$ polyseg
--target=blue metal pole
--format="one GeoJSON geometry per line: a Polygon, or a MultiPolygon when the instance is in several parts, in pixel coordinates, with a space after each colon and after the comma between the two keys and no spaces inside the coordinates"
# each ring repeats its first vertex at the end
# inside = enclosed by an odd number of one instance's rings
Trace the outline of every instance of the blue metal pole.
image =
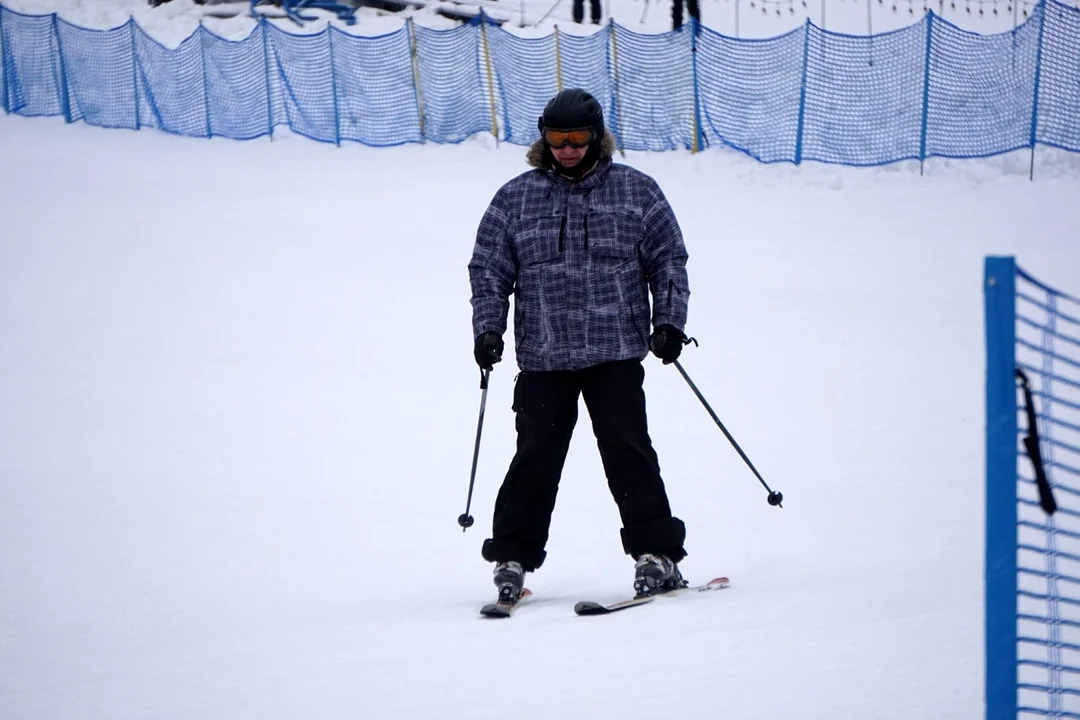
{"type": "Polygon", "coordinates": [[[3,14],[9,11],[4,10],[4,6],[0,4],[0,73],[3,77],[3,88],[2,86],[3,97],[0,102],[3,106],[3,110],[4,114],[11,114],[11,102],[8,98],[9,94],[8,73],[8,43],[4,42],[3,23],[3,14]]]}
{"type": "Polygon", "coordinates": [[[199,37],[200,53],[204,84],[203,91],[205,111],[206,134],[207,140],[213,137],[212,127],[211,110],[209,95],[209,83],[206,58],[205,45],[205,35],[207,32],[201,20],[198,29],[199,37]]]}
{"type": "Polygon", "coordinates": [[[986,470],[985,647],[986,667],[985,680],[986,720],[1015,720],[1018,712],[1017,593],[1017,520],[1017,441],[1018,435],[1015,373],[1016,321],[1015,259],[1011,257],[989,257],[985,259],[984,282],[986,347],[986,470]]]}
{"type": "Polygon", "coordinates": [[[2,98],[0,98],[0,104],[2,104],[5,114],[10,114],[9,91],[9,67],[7,63],[7,45],[5,40],[3,19],[7,10],[0,4],[0,74],[2,74],[2,98]]]}
{"type": "Polygon", "coordinates": [[[139,98],[139,69],[136,45],[136,26],[133,16],[129,21],[130,43],[132,58],[132,73],[135,126],[135,130],[141,130],[141,122],[139,98]]]}
{"type": "Polygon", "coordinates": [[[58,15],[55,13],[52,14],[52,26],[57,50],[57,54],[59,66],[59,77],[57,80],[59,101],[64,118],[67,123],[73,123],[71,111],[66,71],[62,43],[59,32],[58,15]]]}
{"type": "Polygon", "coordinates": [[[928,111],[930,79],[932,36],[934,13],[929,10],[926,16],[927,28],[925,42],[924,75],[923,102],[921,122],[919,155],[920,161],[920,175],[924,174],[924,165],[926,158],[926,153],[928,126],[928,111]]]}
{"type": "Polygon", "coordinates": [[[266,89],[268,120],[268,135],[273,142],[274,125],[274,121],[272,97],[270,77],[270,68],[268,42],[267,20],[265,16],[260,16],[259,22],[262,34],[264,61],[264,66],[266,78],[266,89]]]}
{"type": "Polygon", "coordinates": [[[804,26],[804,41],[802,65],[802,72],[800,92],[796,143],[794,161],[796,165],[801,164],[802,159],[807,83],[809,49],[811,25],[808,17],[804,26]]]}
{"type": "Polygon", "coordinates": [[[1041,78],[1041,67],[1043,52],[1043,44],[1047,6],[1046,0],[1042,0],[1039,5],[1040,19],[1035,67],[1034,92],[1030,137],[1031,159],[1030,163],[1029,180],[1033,180],[1034,170],[1035,151],[1037,139],[1038,112],[1041,78]]]}
{"type": "Polygon", "coordinates": [[[330,74],[332,87],[335,134],[335,143],[339,148],[341,144],[341,136],[339,110],[339,104],[336,77],[337,74],[334,61],[333,42],[333,28],[328,24],[325,31],[328,37],[328,45],[330,57],[331,70],[330,74]]]}

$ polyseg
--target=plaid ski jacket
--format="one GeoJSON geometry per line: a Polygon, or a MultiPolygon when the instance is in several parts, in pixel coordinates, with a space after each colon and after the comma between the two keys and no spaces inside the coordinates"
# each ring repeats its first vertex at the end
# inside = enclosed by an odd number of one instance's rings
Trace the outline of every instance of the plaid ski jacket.
{"type": "Polygon", "coordinates": [[[613,164],[606,153],[595,170],[578,182],[571,182],[546,169],[533,169],[508,182],[496,194],[481,221],[469,269],[472,293],[474,338],[489,330],[501,335],[506,331],[510,295],[514,296],[514,319],[517,363],[522,371],[576,370],[611,361],[646,358],[651,325],[669,324],[684,331],[690,291],[685,266],[688,256],[676,218],[655,180],[630,166],[613,164]]]}

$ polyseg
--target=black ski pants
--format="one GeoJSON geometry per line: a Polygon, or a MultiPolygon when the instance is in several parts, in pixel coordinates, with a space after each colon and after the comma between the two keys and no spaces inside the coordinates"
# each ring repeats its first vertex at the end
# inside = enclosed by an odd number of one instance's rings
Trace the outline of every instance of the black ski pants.
{"type": "Polygon", "coordinates": [[[700,23],[701,19],[700,14],[699,0],[673,0],[672,11],[673,30],[676,30],[682,26],[683,22],[683,6],[685,1],[690,16],[700,23]]]}
{"type": "Polygon", "coordinates": [[[678,563],[684,556],[685,528],[681,520],[672,516],[657,457],[648,434],[643,382],[645,369],[638,360],[605,363],[578,371],[520,372],[514,387],[514,409],[516,413],[517,450],[495,501],[492,537],[484,542],[482,556],[490,562],[518,561],[530,572],[543,564],[549,528],[563,467],[577,418],[579,396],[584,397],[611,492],[617,504],[622,519],[622,541],[625,552],[635,558],[644,553],[664,554],[678,563]]]}
{"type": "MultiPolygon", "coordinates": [[[[584,0],[573,0],[572,11],[574,22],[578,23],[582,23],[584,19],[584,0]]],[[[602,13],[601,4],[600,0],[590,0],[590,4],[591,20],[593,24],[600,24],[602,13]]]]}

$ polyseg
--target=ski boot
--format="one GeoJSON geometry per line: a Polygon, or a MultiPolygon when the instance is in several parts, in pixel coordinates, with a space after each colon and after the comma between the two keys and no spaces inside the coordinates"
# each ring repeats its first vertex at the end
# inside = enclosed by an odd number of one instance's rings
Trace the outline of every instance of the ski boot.
{"type": "Polygon", "coordinates": [[[682,576],[677,564],[664,555],[647,554],[640,555],[635,565],[635,574],[634,587],[637,598],[666,592],[689,586],[682,576]]]}
{"type": "Polygon", "coordinates": [[[498,590],[499,595],[498,602],[502,604],[516,604],[519,600],[523,589],[525,572],[520,563],[513,561],[496,564],[493,580],[498,590]]]}

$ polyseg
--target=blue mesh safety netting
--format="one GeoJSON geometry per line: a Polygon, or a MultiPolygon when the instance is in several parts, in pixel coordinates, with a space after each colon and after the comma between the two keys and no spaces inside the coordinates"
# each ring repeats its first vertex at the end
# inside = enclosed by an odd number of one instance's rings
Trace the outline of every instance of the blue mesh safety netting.
{"type": "Polygon", "coordinates": [[[13,12],[0,6],[0,15],[2,15],[4,76],[6,88],[5,93],[7,98],[6,109],[24,116],[50,116],[63,114],[61,72],[56,37],[57,22],[55,16],[30,16],[13,12]]]}
{"type": "Polygon", "coordinates": [[[205,94],[210,110],[209,122],[212,134],[237,139],[249,139],[266,135],[271,129],[268,97],[267,76],[268,57],[265,53],[260,31],[239,42],[228,41],[201,27],[198,34],[201,45],[201,60],[205,81],[205,94]]]}
{"type": "Polygon", "coordinates": [[[931,37],[930,70],[927,110],[927,156],[964,157],[987,156],[1030,145],[1037,46],[1042,13],[1038,11],[1014,33],[984,36],[964,31],[938,18],[934,19],[931,37]]]}
{"type": "Polygon", "coordinates": [[[1068,6],[1052,4],[1045,7],[1045,25],[1039,77],[1038,141],[1080,153],[1080,12],[1068,6]]]}
{"type": "Polygon", "coordinates": [[[136,83],[133,46],[135,25],[130,21],[126,26],[107,31],[88,30],[58,19],[57,26],[57,42],[65,60],[65,67],[77,67],[78,71],[68,74],[65,69],[68,91],[68,111],[70,121],[83,120],[90,124],[103,127],[136,129],[139,124],[137,120],[136,83]]]}
{"type": "Polygon", "coordinates": [[[143,123],[167,132],[188,136],[210,137],[209,114],[203,69],[201,36],[197,33],[187,38],[174,50],[169,50],[142,32],[135,35],[136,62],[139,85],[139,115],[143,123]]]}
{"type": "Polygon", "coordinates": [[[801,158],[854,165],[873,165],[900,159],[920,158],[926,38],[925,27],[929,20],[925,18],[922,23],[897,32],[869,37],[855,37],[835,34],[808,26],[801,158]]]}
{"type": "Polygon", "coordinates": [[[689,26],[680,31],[654,35],[637,34],[614,24],[609,60],[614,88],[614,111],[609,122],[623,148],[637,150],[666,150],[692,147],[694,127],[694,108],[693,59],[689,26]]]}
{"type": "Polygon", "coordinates": [[[421,141],[418,97],[415,88],[407,29],[375,38],[361,38],[336,30],[331,30],[333,41],[333,59],[341,138],[376,145],[390,145],[421,141]]]}
{"type": "Polygon", "coordinates": [[[536,118],[559,87],[584,87],[605,106],[607,123],[621,148],[656,151],[724,143],[764,162],[812,160],[853,165],[874,165],[910,159],[989,156],[1041,143],[1080,152],[1080,12],[1051,0],[1046,0],[1014,32],[985,36],[963,31],[929,12],[916,26],[864,38],[827,32],[811,25],[768,40],[739,40],[699,26],[656,35],[641,35],[612,23],[590,36],[519,37],[482,18],[448,31],[408,25],[379,38],[355,36],[330,27],[315,35],[292,34],[263,19],[246,39],[232,42],[201,27],[175,49],[162,46],[133,22],[108,31],[83,29],[53,15],[31,16],[0,7],[0,104],[6,112],[29,116],[54,115],[112,128],[152,127],[179,135],[249,139],[271,134],[279,124],[323,142],[353,141],[380,146],[429,140],[450,144],[493,129],[506,141],[525,145],[537,139],[536,118]]]}
{"type": "Polygon", "coordinates": [[[703,127],[707,142],[723,142],[764,162],[794,161],[797,138],[805,40],[805,31],[795,31],[774,39],[746,41],[729,38],[705,29],[699,36],[697,53],[703,127]]]}
{"type": "Polygon", "coordinates": [[[478,25],[464,25],[450,30],[435,30],[414,25],[420,93],[424,114],[424,134],[426,139],[450,143],[460,142],[477,133],[493,129],[489,101],[484,92],[481,77],[482,58],[480,33],[478,25]]]}

